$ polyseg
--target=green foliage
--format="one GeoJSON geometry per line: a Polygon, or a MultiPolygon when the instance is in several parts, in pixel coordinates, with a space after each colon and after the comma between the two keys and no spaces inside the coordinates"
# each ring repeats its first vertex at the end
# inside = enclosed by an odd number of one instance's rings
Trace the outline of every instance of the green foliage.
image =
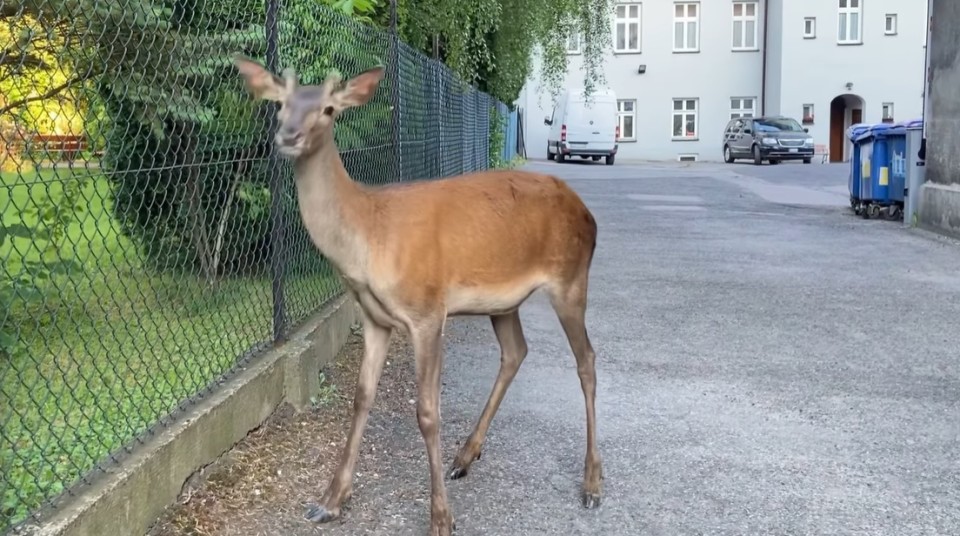
{"type": "Polygon", "coordinates": [[[540,76],[542,85],[552,95],[557,95],[567,72],[566,39],[571,32],[580,31],[583,51],[583,82],[588,94],[605,81],[602,66],[602,53],[610,43],[610,18],[613,6],[612,0],[547,0],[540,2],[529,2],[522,0],[401,0],[398,6],[401,34],[406,42],[428,54],[432,53],[434,37],[440,40],[441,57],[461,78],[509,104],[515,101],[525,82],[534,75],[532,58],[538,53],[541,58],[540,76]]]}
{"type": "Polygon", "coordinates": [[[501,113],[496,106],[490,106],[489,149],[489,167],[492,169],[497,169],[505,167],[506,163],[503,158],[503,153],[506,136],[505,130],[507,122],[507,118],[501,113]]]}

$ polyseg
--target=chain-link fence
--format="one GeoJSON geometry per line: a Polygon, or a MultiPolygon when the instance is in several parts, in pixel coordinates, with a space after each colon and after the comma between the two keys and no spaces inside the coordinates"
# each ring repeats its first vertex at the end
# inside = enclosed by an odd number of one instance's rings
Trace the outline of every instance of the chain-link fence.
{"type": "Polygon", "coordinates": [[[230,60],[234,51],[259,59],[274,71],[294,66],[304,84],[320,83],[332,67],[348,77],[377,64],[388,65],[387,76],[371,103],[342,114],[335,133],[346,168],[357,181],[379,183],[447,176],[497,165],[513,153],[502,148],[507,123],[504,104],[462,83],[444,65],[412,49],[396,37],[310,0],[0,0],[0,253],[4,266],[0,282],[0,462],[2,466],[1,533],[29,519],[110,464],[228,376],[239,364],[280,338],[342,291],[335,274],[311,244],[299,217],[290,162],[274,153],[270,133],[274,125],[272,106],[248,96],[230,60]]]}

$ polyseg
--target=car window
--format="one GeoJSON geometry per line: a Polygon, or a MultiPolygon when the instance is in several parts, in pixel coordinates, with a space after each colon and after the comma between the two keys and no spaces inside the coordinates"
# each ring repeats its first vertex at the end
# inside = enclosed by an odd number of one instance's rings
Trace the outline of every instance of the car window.
{"type": "Polygon", "coordinates": [[[755,119],[754,122],[758,131],[767,132],[802,132],[803,128],[794,120],[790,118],[765,118],[763,119],[755,119]]]}

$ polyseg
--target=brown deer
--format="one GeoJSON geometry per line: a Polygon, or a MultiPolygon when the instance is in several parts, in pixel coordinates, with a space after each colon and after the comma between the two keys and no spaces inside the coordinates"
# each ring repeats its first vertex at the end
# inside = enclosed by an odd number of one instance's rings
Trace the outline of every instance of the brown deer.
{"type": "Polygon", "coordinates": [[[596,442],[595,401],[595,354],[585,328],[588,276],[596,244],[597,226],[594,217],[576,193],[556,177],[530,172],[502,170],[471,173],[457,177],[373,187],[352,180],[345,169],[334,140],[334,121],[343,110],[367,104],[385,75],[382,66],[368,70],[343,83],[332,74],[320,85],[300,85],[292,68],[278,77],[247,57],[235,56],[234,62],[253,97],[279,102],[276,150],[292,160],[301,218],[316,248],[335,266],[349,292],[360,306],[365,348],[357,384],[350,432],[338,466],[321,500],[305,514],[313,522],[326,522],[339,517],[343,503],[351,496],[353,475],[359,447],[394,329],[406,333],[413,345],[418,393],[416,413],[428,456],[431,485],[431,535],[449,536],[454,525],[445,487],[440,444],[440,384],[443,356],[442,337],[447,317],[462,315],[489,315],[501,352],[501,364],[492,391],[475,427],[459,451],[447,475],[452,479],[463,477],[480,454],[489,425],[528,351],[517,309],[538,288],[547,292],[575,356],[586,407],[586,450],[581,500],[586,509],[600,505],[602,469],[596,442]]]}

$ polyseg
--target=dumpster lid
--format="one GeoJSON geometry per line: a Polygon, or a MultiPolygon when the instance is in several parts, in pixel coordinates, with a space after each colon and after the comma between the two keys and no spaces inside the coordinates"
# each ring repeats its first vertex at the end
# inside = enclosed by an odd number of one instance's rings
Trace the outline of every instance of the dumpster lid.
{"type": "Polygon", "coordinates": [[[924,123],[923,118],[914,118],[916,119],[907,120],[903,122],[905,129],[922,129],[924,123]]]}
{"type": "Polygon", "coordinates": [[[859,124],[854,124],[847,128],[847,133],[848,139],[853,140],[859,137],[870,129],[872,125],[868,123],[857,123],[859,124]]]}

